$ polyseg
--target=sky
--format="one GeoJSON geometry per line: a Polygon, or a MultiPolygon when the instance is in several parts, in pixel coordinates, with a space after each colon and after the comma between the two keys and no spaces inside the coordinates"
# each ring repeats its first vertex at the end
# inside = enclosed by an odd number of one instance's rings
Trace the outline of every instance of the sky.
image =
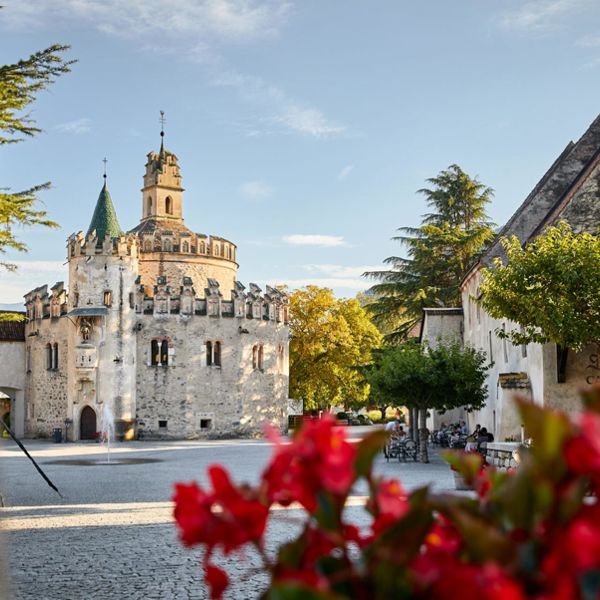
{"type": "Polygon", "coordinates": [[[0,272],[0,303],[17,303],[29,289],[66,278],[65,240],[72,232],[87,230],[102,183],[103,158],[107,157],[108,185],[123,229],[132,229],[141,218],[141,187],[147,153],[160,147],[159,110],[165,111],[165,146],[179,157],[183,181],[185,223],[195,231],[227,238],[238,245],[239,279],[244,283],[328,286],[344,298],[370,286],[361,273],[382,268],[385,257],[402,254],[401,245],[391,240],[398,227],[418,225],[427,207],[418,192],[427,178],[455,163],[496,191],[489,213],[498,226],[507,220],[566,145],[579,137],[600,111],[600,2],[587,0],[239,0],[4,0],[0,16],[0,54],[5,65],[55,43],[71,45],[68,57],[79,61],[31,106],[31,115],[45,131],[34,139],[1,147],[0,186],[16,191],[50,180],[53,188],[40,196],[51,217],[62,225],[57,231],[38,228],[16,232],[29,246],[29,254],[6,255],[20,266],[16,274],[0,272]]]}

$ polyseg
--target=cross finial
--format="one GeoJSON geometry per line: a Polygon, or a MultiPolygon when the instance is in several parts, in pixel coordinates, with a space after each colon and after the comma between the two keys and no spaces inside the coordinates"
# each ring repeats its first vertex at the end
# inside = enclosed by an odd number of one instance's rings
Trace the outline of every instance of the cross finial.
{"type": "Polygon", "coordinates": [[[104,170],[103,177],[106,183],[107,176],[107,174],[106,167],[107,161],[106,157],[104,157],[102,162],[104,163],[104,170]]]}

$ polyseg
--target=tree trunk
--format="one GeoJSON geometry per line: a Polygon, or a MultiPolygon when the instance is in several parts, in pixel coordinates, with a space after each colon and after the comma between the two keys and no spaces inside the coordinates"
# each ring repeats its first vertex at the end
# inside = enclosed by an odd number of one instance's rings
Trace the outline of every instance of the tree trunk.
{"type": "Polygon", "coordinates": [[[425,463],[429,463],[428,452],[428,437],[429,433],[427,429],[427,409],[419,409],[420,424],[419,433],[419,458],[420,462],[425,463]]]}
{"type": "Polygon", "coordinates": [[[414,441],[418,443],[418,409],[412,407],[411,412],[411,436],[414,441]]]}
{"type": "Polygon", "coordinates": [[[383,406],[379,408],[379,409],[381,413],[381,421],[385,423],[387,406],[383,406]]]}

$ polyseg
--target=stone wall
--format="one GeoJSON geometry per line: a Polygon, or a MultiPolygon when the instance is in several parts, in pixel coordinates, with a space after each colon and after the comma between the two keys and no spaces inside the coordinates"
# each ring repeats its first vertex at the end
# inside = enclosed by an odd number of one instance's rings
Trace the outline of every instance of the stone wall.
{"type": "Polygon", "coordinates": [[[492,442],[487,444],[487,450],[486,459],[487,463],[499,469],[504,470],[510,468],[515,468],[519,466],[513,456],[513,452],[519,449],[521,445],[518,443],[508,443],[492,442]]]}
{"type": "Polygon", "coordinates": [[[47,317],[30,322],[26,328],[26,364],[27,362],[25,397],[25,436],[50,436],[53,428],[63,427],[68,410],[68,348],[69,328],[74,326],[63,316],[56,318],[47,317]],[[48,368],[47,344],[58,344],[58,368],[48,368]]]}
{"type": "Polygon", "coordinates": [[[192,279],[195,291],[198,296],[204,296],[204,290],[208,287],[208,279],[212,278],[218,281],[225,298],[229,299],[235,283],[237,268],[236,262],[208,256],[201,256],[161,253],[144,253],[139,263],[140,282],[150,295],[158,277],[165,276],[169,282],[174,282],[180,284],[184,276],[192,279]]]}
{"type": "Polygon", "coordinates": [[[168,315],[160,318],[145,315],[139,322],[141,326],[137,340],[137,425],[147,435],[174,438],[260,433],[265,422],[272,422],[282,429],[286,426],[288,393],[288,327],[284,323],[224,317],[168,315]],[[169,345],[168,365],[151,365],[151,340],[167,340],[169,345]],[[207,365],[207,341],[221,343],[221,366],[207,365]],[[253,347],[262,343],[264,359],[263,369],[253,368],[253,347]]]}

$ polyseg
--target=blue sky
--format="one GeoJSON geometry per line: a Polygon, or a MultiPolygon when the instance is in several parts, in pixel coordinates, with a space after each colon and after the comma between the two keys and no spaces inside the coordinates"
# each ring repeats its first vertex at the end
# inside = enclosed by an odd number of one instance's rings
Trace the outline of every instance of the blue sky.
{"type": "Polygon", "coordinates": [[[197,232],[223,236],[237,243],[241,282],[327,285],[347,297],[370,285],[359,277],[364,270],[380,267],[384,258],[402,251],[391,239],[397,227],[417,224],[426,207],[415,191],[447,165],[455,163],[497,191],[490,213],[499,225],[508,218],[570,139],[577,139],[600,111],[600,4],[593,0],[424,0],[420,2],[393,0],[170,0],[5,0],[0,16],[0,51],[5,64],[56,42],[72,45],[69,55],[80,62],[37,100],[31,113],[45,131],[35,139],[2,148],[0,183],[16,191],[50,179],[54,188],[41,196],[50,214],[63,228],[57,231],[29,230],[21,232],[30,247],[29,255],[8,255],[20,264],[19,274],[0,273],[0,302],[17,302],[27,289],[64,278],[65,238],[72,232],[87,229],[102,182],[102,159],[107,156],[109,187],[123,228],[134,228],[141,214],[141,188],[146,152],[159,148],[159,110],[166,111],[166,146],[178,155],[183,174],[185,223],[197,232]]]}

